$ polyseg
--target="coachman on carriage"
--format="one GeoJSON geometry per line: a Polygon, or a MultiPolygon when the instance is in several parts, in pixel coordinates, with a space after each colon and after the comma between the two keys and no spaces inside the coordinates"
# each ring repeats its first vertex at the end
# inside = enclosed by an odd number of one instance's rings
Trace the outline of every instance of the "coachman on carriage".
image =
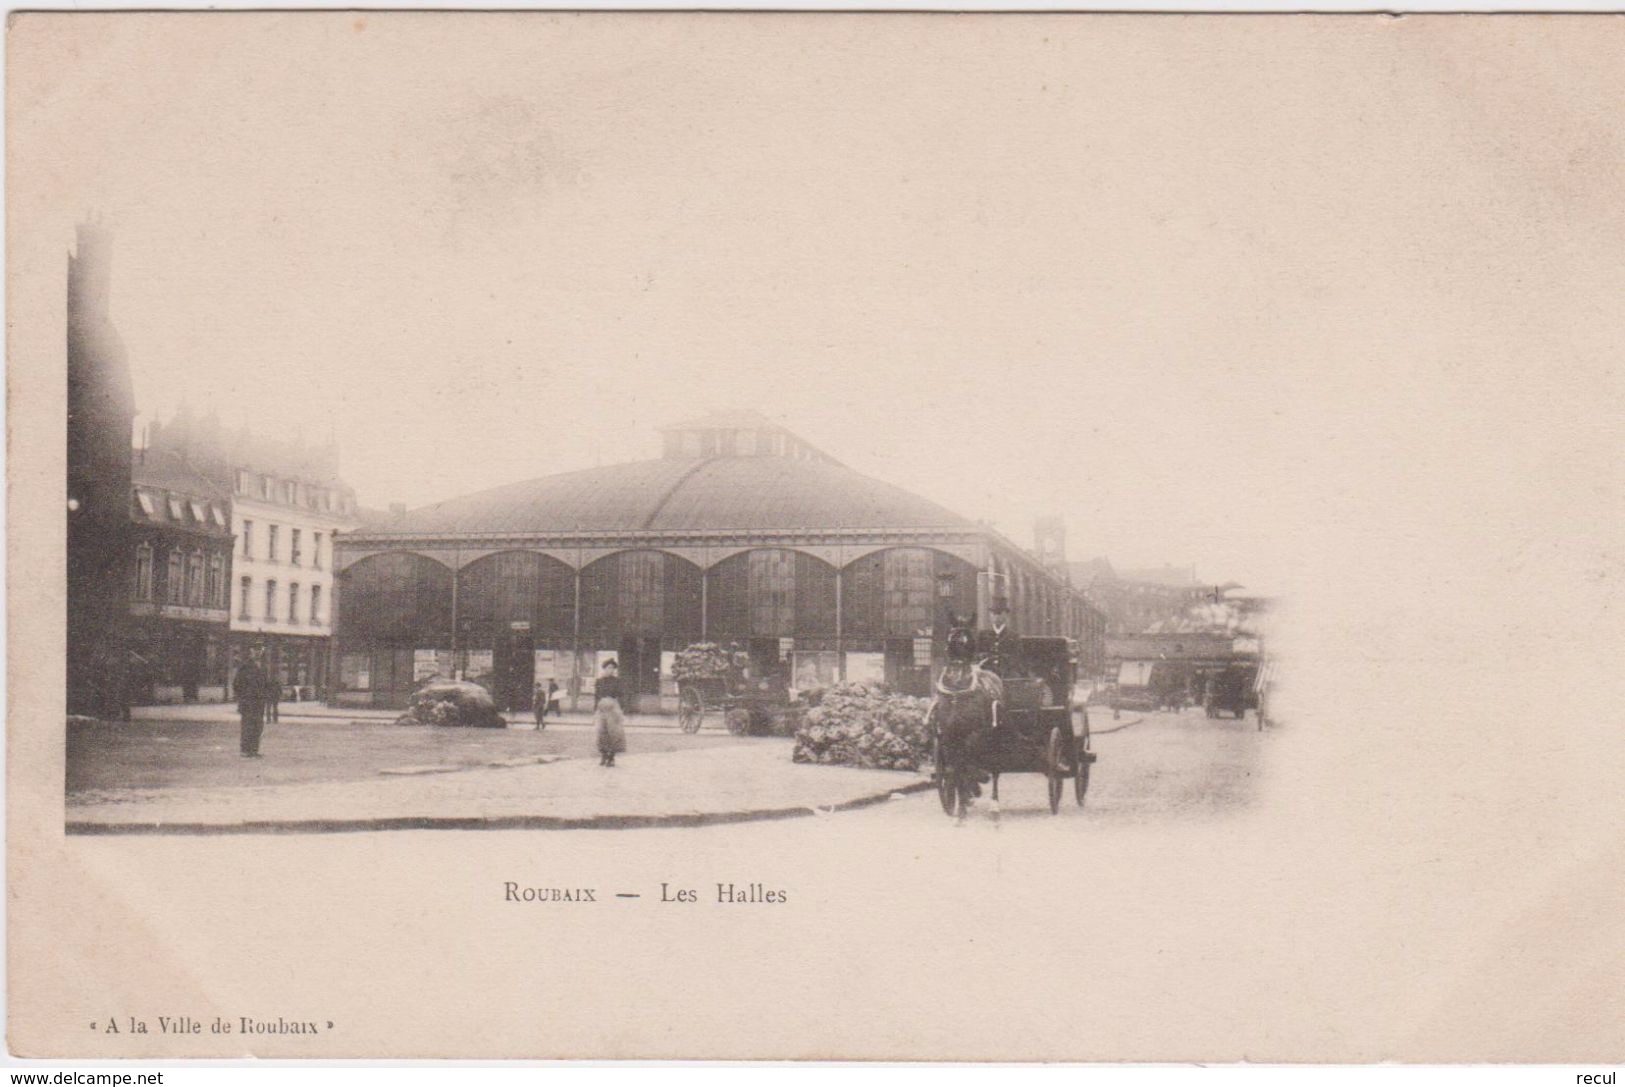
{"type": "Polygon", "coordinates": [[[1071,779],[1077,805],[1084,803],[1093,761],[1086,708],[1077,707],[1075,728],[1072,695],[1076,674],[1076,657],[1071,640],[1061,637],[1017,637],[1001,629],[979,634],[957,623],[948,638],[948,661],[936,683],[936,695],[928,715],[935,746],[934,775],[944,812],[962,818],[984,784],[991,784],[991,799],[997,801],[1000,774],[1034,772],[1046,775],[1051,812],[1058,812],[1066,781],[1071,779]]]}

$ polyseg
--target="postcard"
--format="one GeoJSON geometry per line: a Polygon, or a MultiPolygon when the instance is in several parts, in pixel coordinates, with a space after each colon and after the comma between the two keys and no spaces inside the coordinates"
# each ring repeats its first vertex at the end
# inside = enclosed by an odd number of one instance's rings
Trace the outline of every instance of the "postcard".
{"type": "Polygon", "coordinates": [[[1617,17],[353,11],[15,14],[8,23],[8,1044],[19,1057],[510,1058],[1173,1062],[1604,1062],[1625,1057],[1625,805],[1622,800],[1625,250],[1625,33],[1617,17]]]}

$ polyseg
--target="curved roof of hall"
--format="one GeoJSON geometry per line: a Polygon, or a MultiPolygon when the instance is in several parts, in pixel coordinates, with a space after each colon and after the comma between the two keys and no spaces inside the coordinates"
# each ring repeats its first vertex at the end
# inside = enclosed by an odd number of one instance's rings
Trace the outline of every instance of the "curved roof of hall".
{"type": "Polygon", "coordinates": [[[512,484],[414,509],[398,519],[363,530],[367,534],[455,535],[594,532],[781,531],[785,530],[975,528],[972,521],[904,490],[831,463],[766,456],[725,456],[706,458],[664,458],[570,472],[512,484]]]}

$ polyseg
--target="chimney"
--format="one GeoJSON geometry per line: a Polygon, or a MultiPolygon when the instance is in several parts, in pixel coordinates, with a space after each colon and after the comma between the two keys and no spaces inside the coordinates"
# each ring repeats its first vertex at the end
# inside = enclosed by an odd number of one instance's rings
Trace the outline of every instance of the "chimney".
{"type": "Polygon", "coordinates": [[[109,313],[112,233],[96,221],[77,224],[75,252],[69,256],[69,310],[71,315],[81,318],[106,319],[109,313]]]}

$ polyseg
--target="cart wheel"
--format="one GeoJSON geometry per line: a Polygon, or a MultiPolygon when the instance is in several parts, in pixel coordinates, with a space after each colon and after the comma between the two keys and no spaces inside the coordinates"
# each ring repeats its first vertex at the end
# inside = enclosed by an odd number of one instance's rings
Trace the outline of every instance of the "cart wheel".
{"type": "Polygon", "coordinates": [[[1049,804],[1052,814],[1058,813],[1065,773],[1062,757],[1064,738],[1059,727],[1054,727],[1050,733],[1046,756],[1046,772],[1048,787],[1049,804]]]}
{"type": "Polygon", "coordinates": [[[1086,711],[1082,718],[1081,733],[1074,739],[1074,782],[1076,803],[1080,807],[1084,806],[1090,775],[1090,735],[1088,718],[1086,711]]]}
{"type": "Polygon", "coordinates": [[[691,734],[695,733],[702,727],[704,715],[704,703],[698,691],[688,688],[680,692],[678,714],[679,724],[682,731],[691,734]]]}
{"type": "Polygon", "coordinates": [[[724,721],[728,731],[734,735],[746,735],[750,732],[751,720],[750,711],[742,707],[734,707],[727,710],[724,715],[724,721]]]}

